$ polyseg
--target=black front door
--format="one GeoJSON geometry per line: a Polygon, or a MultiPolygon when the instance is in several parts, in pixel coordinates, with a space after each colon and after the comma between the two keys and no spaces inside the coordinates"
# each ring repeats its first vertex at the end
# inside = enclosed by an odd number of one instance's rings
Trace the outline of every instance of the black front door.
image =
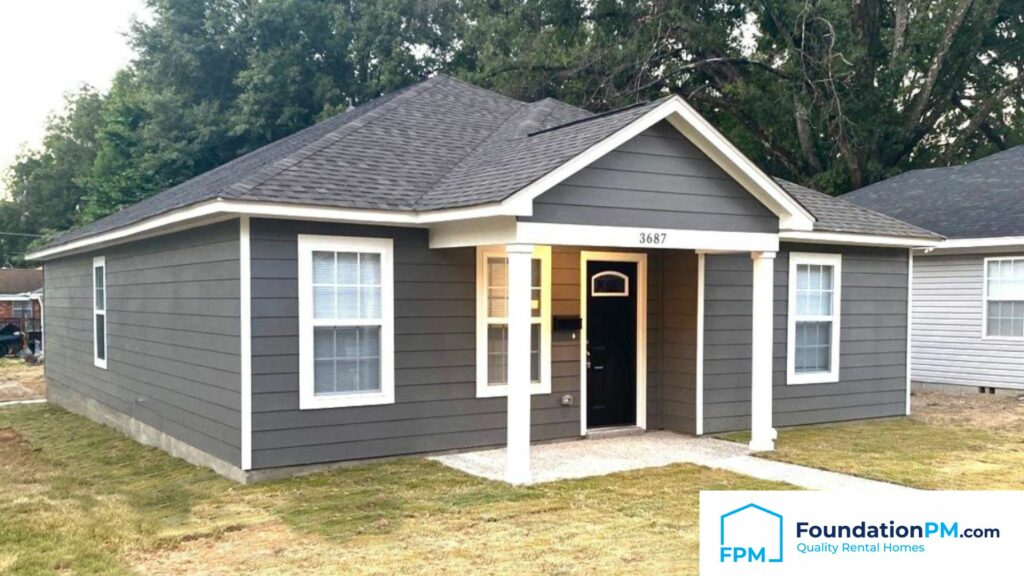
{"type": "Polygon", "coordinates": [[[636,334],[637,308],[636,287],[637,265],[633,262],[617,262],[591,261],[587,264],[587,413],[588,427],[636,425],[636,334]]]}

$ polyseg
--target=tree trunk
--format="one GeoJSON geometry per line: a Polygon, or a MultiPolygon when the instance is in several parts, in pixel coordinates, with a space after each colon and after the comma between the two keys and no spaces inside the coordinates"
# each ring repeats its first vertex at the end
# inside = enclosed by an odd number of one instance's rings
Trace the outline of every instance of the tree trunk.
{"type": "Polygon", "coordinates": [[[962,25],[974,0],[959,0],[950,19],[947,24],[930,66],[923,85],[905,119],[905,129],[910,130],[918,123],[928,104],[956,34],[962,25]]]}
{"type": "Polygon", "coordinates": [[[799,143],[804,156],[808,164],[815,173],[822,172],[822,165],[815,152],[812,131],[809,121],[807,111],[799,101],[794,102],[795,111],[794,116],[799,143]]]}

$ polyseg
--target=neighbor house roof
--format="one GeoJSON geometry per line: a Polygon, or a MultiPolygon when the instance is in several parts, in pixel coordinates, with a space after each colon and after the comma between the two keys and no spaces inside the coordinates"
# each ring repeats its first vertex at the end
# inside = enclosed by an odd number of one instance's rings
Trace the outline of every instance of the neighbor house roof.
{"type": "Polygon", "coordinates": [[[1024,236],[1024,144],[963,165],[910,171],[846,194],[842,197],[851,202],[926,228],[953,239],[1024,236]]]}
{"type": "Polygon", "coordinates": [[[0,269],[0,294],[6,295],[27,293],[36,291],[43,286],[43,271],[40,269],[0,269]]]}
{"type": "Polygon", "coordinates": [[[933,232],[854,204],[847,201],[779,178],[775,178],[782,188],[802,205],[815,217],[814,230],[817,231],[933,239],[938,240],[941,236],[933,232]]]}
{"type": "MultiPolygon", "coordinates": [[[[527,104],[446,76],[438,76],[382,97],[288,136],[91,224],[65,233],[40,251],[117,230],[175,210],[210,201],[227,200],[416,214],[500,203],[643,118],[670,97],[596,115],[550,98],[527,104]]],[[[781,192],[774,193],[793,210],[818,211],[825,222],[838,221],[850,211],[844,204],[829,208],[830,197],[822,195],[803,207],[781,192]]],[[[895,227],[890,219],[883,219],[894,235],[917,236],[918,229],[895,227]]],[[[878,230],[863,225],[857,229],[877,235],[878,230]]],[[[857,217],[868,219],[866,210],[857,217]]]]}

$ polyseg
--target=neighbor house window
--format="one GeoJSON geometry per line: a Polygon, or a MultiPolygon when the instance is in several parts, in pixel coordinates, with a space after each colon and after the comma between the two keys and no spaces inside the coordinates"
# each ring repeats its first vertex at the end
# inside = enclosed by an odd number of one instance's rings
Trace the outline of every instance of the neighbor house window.
{"type": "Polygon", "coordinates": [[[93,325],[94,365],[102,369],[107,369],[107,328],[106,295],[107,287],[105,269],[105,258],[101,256],[93,258],[92,277],[93,325]]]}
{"type": "Polygon", "coordinates": [[[391,239],[298,235],[298,250],[300,342],[300,409],[306,409],[394,403],[393,244],[391,239]]]}
{"type": "Polygon", "coordinates": [[[996,338],[1024,338],[1024,258],[987,258],[985,262],[985,336],[996,338]]]}
{"type": "Polygon", "coordinates": [[[788,335],[788,383],[797,384],[837,382],[839,372],[841,256],[834,254],[790,253],[788,335]]]}
{"type": "MultiPolygon", "coordinates": [[[[508,318],[508,260],[503,247],[479,247],[477,254],[477,395],[482,397],[493,396],[503,396],[507,394],[508,318]]],[[[535,247],[532,261],[531,274],[531,318],[530,373],[532,393],[550,393],[550,360],[551,254],[550,247],[535,247]]]]}
{"type": "Polygon", "coordinates": [[[12,301],[12,315],[14,318],[23,319],[32,318],[32,301],[12,301]]]}

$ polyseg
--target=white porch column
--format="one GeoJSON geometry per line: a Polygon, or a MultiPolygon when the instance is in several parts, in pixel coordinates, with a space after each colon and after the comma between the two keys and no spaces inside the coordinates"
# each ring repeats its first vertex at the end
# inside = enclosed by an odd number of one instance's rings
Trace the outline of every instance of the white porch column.
{"type": "Polygon", "coordinates": [[[773,450],[777,433],[772,424],[773,410],[772,388],[773,384],[773,311],[774,266],[775,252],[751,252],[753,262],[752,337],[751,439],[749,445],[752,450],[761,451],[773,450]]]}
{"type": "Polygon", "coordinates": [[[524,244],[509,244],[506,248],[508,260],[508,367],[507,382],[508,386],[507,403],[507,450],[506,481],[515,484],[523,484],[531,481],[530,450],[531,394],[530,389],[531,295],[533,246],[524,244]]]}

